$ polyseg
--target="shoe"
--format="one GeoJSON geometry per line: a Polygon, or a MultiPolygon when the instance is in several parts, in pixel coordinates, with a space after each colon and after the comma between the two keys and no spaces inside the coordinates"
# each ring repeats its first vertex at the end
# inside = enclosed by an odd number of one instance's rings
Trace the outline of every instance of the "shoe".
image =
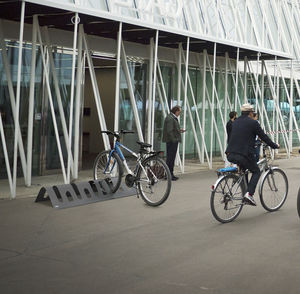
{"type": "Polygon", "coordinates": [[[244,200],[245,200],[247,204],[249,204],[253,206],[256,206],[256,203],[253,197],[253,195],[250,195],[248,191],[244,196],[244,200]]]}
{"type": "Polygon", "coordinates": [[[177,181],[179,178],[175,176],[172,176],[172,181],[177,181]]]}

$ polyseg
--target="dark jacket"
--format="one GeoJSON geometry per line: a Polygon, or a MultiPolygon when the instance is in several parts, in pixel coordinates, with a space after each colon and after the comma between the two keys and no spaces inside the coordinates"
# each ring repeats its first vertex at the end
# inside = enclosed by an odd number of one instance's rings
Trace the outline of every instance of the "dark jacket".
{"type": "Polygon", "coordinates": [[[164,124],[162,141],[167,143],[170,142],[181,142],[181,138],[180,127],[178,120],[172,113],[169,113],[165,119],[164,124]]]}
{"type": "Polygon", "coordinates": [[[232,125],[233,121],[231,120],[229,120],[226,125],[227,139],[227,144],[229,141],[232,129],[232,125]]]}
{"type": "Polygon", "coordinates": [[[252,119],[247,115],[242,115],[234,121],[232,125],[232,129],[230,137],[226,151],[226,153],[236,153],[241,154],[247,157],[251,154],[255,154],[255,141],[256,135],[269,146],[274,149],[278,148],[278,145],[271,140],[264,132],[257,121],[252,119]]]}

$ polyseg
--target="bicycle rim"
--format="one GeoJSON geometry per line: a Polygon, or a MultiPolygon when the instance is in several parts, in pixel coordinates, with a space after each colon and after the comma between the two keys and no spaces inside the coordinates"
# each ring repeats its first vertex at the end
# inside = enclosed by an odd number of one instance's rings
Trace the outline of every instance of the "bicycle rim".
{"type": "Polygon", "coordinates": [[[238,178],[236,175],[228,174],[221,178],[214,189],[211,194],[211,199],[210,203],[213,216],[220,222],[225,223],[233,221],[240,213],[242,209],[243,205],[243,198],[244,190],[242,186],[237,183],[238,178]]]}
{"type": "Polygon", "coordinates": [[[287,178],[285,174],[282,170],[275,168],[267,172],[267,173],[263,179],[261,186],[260,193],[260,200],[263,207],[267,210],[272,212],[278,210],[284,203],[287,197],[288,191],[288,183],[287,178]]]}
{"type": "Polygon", "coordinates": [[[109,158],[110,151],[108,150],[100,153],[97,157],[94,164],[94,179],[100,181],[104,181],[108,184],[110,188],[112,193],[116,192],[120,186],[121,180],[122,171],[121,166],[121,162],[119,158],[116,154],[114,154],[109,158]]]}
{"type": "Polygon", "coordinates": [[[300,218],[300,189],[299,187],[297,198],[297,209],[298,215],[300,218]]]}
{"type": "Polygon", "coordinates": [[[157,157],[151,157],[142,162],[142,167],[139,168],[137,175],[137,186],[139,194],[146,204],[153,206],[158,206],[165,202],[170,194],[171,184],[171,175],[169,170],[165,162],[161,158],[157,157]]]}

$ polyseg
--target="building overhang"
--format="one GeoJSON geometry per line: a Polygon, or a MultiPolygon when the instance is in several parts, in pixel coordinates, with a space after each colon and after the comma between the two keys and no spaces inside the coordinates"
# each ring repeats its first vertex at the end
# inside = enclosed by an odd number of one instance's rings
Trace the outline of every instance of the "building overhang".
{"type": "MultiPolygon", "coordinates": [[[[81,25],[82,23],[86,34],[116,39],[119,29],[119,23],[122,22],[122,40],[142,44],[150,44],[151,37],[155,39],[157,29],[159,32],[159,46],[171,48],[178,48],[180,42],[185,50],[187,46],[187,37],[190,37],[190,51],[202,53],[206,49],[208,54],[213,55],[215,43],[216,45],[216,55],[224,57],[227,51],[230,58],[236,59],[239,49],[239,60],[244,60],[245,56],[250,60],[257,60],[259,54],[260,59],[268,60],[281,59],[292,59],[291,55],[271,50],[264,49],[262,50],[256,47],[226,40],[222,41],[212,38],[200,36],[194,33],[176,29],[169,30],[162,25],[142,23],[138,20],[115,15],[104,11],[94,10],[77,6],[73,4],[62,3],[59,8],[53,2],[45,0],[41,1],[35,0],[26,0],[25,13],[25,23],[32,24],[34,15],[38,15],[39,23],[42,26],[69,31],[74,31],[74,25],[72,21],[75,11],[79,14],[81,25]]],[[[16,21],[20,22],[22,0],[7,0],[0,2],[0,18],[16,21]]]]}

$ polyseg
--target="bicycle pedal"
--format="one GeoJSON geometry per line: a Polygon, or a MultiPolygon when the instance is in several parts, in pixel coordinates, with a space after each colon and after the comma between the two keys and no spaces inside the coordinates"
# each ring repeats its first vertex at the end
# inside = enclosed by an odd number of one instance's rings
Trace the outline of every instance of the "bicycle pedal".
{"type": "Polygon", "coordinates": [[[243,200],[242,204],[244,205],[257,206],[251,202],[251,201],[247,199],[243,199],[243,200]]]}

